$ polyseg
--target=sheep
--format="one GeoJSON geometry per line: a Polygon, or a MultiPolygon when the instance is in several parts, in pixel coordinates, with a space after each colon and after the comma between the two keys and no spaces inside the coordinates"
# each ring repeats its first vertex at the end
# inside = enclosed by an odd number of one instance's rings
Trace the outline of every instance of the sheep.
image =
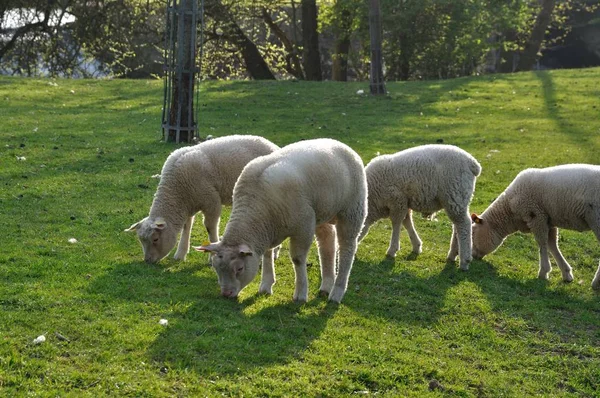
{"type": "MultiPolygon", "coordinates": [[[[235,298],[239,293],[258,273],[258,258],[268,250],[289,237],[290,256],[294,265],[295,279],[294,301],[306,302],[308,298],[307,256],[315,234],[317,239],[322,279],[319,293],[327,295],[330,301],[339,303],[344,296],[357,246],[357,238],[363,224],[367,209],[367,189],[364,168],[360,157],[348,146],[332,139],[314,139],[291,144],[271,154],[250,162],[243,171],[234,189],[232,212],[221,241],[195,249],[212,253],[212,264],[216,272],[223,296],[235,298]],[[339,249],[338,270],[336,277],[336,237],[339,249]]],[[[271,261],[263,265],[259,293],[272,294],[272,287],[275,282],[274,268],[271,261]]]]}
{"type": "MultiPolygon", "coordinates": [[[[548,255],[548,249],[562,272],[562,280],[570,283],[573,279],[572,269],[558,248],[559,228],[580,231],[592,230],[600,242],[600,166],[581,164],[569,164],[540,169],[531,168],[520,172],[502,194],[480,215],[472,213],[473,227],[473,257],[479,259],[496,250],[507,236],[517,231],[532,232],[539,247],[539,267],[538,278],[547,280],[552,267],[548,255]]],[[[600,290],[600,265],[592,282],[592,288],[600,290]]]]}
{"type": "Polygon", "coordinates": [[[388,155],[379,156],[371,160],[366,167],[368,187],[368,214],[359,241],[363,239],[372,224],[379,219],[389,217],[392,222],[392,234],[387,253],[388,258],[394,258],[399,248],[401,224],[406,228],[415,254],[420,254],[422,250],[422,242],[414,227],[411,211],[417,211],[429,216],[443,208],[454,225],[447,260],[454,261],[459,254],[461,270],[468,270],[471,259],[471,222],[468,208],[475,188],[476,178],[481,173],[481,166],[473,156],[458,147],[450,145],[423,145],[388,155]]]}
{"type": "Polygon", "coordinates": [[[160,180],[150,211],[149,216],[134,224],[124,231],[136,231],[143,248],[145,262],[155,263],[167,256],[177,241],[177,235],[181,232],[180,240],[174,259],[184,261],[190,247],[190,235],[196,212],[202,211],[204,218],[204,223],[211,242],[218,241],[219,222],[222,205],[231,205],[235,182],[246,164],[257,157],[271,153],[280,148],[266,139],[256,136],[233,135],[214,139],[192,146],[180,148],[171,153],[163,165],[160,180]]]}

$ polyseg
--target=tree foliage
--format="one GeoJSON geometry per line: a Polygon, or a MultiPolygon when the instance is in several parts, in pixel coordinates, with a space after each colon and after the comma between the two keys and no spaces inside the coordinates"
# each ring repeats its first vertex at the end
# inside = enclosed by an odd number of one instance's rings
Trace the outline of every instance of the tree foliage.
{"type": "MultiPolygon", "coordinates": [[[[576,22],[574,17],[596,10],[599,3],[591,0],[555,0],[549,22],[536,26],[542,2],[538,0],[381,0],[384,72],[387,80],[444,78],[496,71],[514,71],[521,56],[529,49],[535,60],[546,46],[560,42],[576,22]],[[537,28],[536,43],[532,42],[532,32],[537,28]]],[[[0,3],[0,73],[25,75],[150,77],[161,75],[167,0],[5,0],[0,3]]],[[[367,2],[363,0],[317,0],[319,45],[313,41],[309,52],[303,39],[302,0],[206,0],[205,27],[198,27],[204,37],[202,66],[203,78],[233,79],[238,78],[305,78],[316,75],[313,63],[306,63],[308,55],[319,60],[322,78],[340,80],[369,79],[369,39],[367,2]]]]}

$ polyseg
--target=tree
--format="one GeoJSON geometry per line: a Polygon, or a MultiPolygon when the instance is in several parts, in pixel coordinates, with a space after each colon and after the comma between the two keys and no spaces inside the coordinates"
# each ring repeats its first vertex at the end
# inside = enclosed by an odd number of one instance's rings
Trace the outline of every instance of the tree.
{"type": "MultiPolygon", "coordinates": [[[[268,27],[279,40],[282,44],[285,50],[285,65],[284,67],[287,72],[298,79],[305,79],[299,54],[298,47],[294,41],[288,37],[284,30],[274,21],[270,13],[266,7],[263,7],[261,16],[263,20],[268,27]]],[[[295,5],[292,0],[292,12],[291,29],[295,30],[295,5]]]]}
{"type": "Polygon", "coordinates": [[[194,20],[192,16],[195,11],[197,16],[199,11],[194,9],[194,0],[181,0],[173,2],[173,17],[171,21],[173,34],[170,39],[175,42],[171,44],[173,49],[170,55],[173,59],[169,66],[172,70],[167,72],[172,80],[172,90],[164,94],[172,97],[169,102],[170,106],[168,117],[168,131],[167,142],[193,142],[195,128],[194,101],[196,48],[195,43],[196,26],[193,25],[194,20]]]}
{"type": "Polygon", "coordinates": [[[250,40],[236,22],[230,10],[224,6],[221,0],[211,0],[205,2],[205,10],[206,14],[217,22],[224,38],[236,46],[240,51],[245,63],[248,73],[253,79],[262,80],[274,80],[275,78],[269,67],[260,53],[255,43],[250,40]]]}
{"type": "Polygon", "coordinates": [[[548,28],[552,19],[552,15],[556,4],[556,0],[541,0],[541,7],[524,49],[520,55],[516,70],[521,71],[531,70],[536,62],[546,31],[548,28]]]}
{"type": "Polygon", "coordinates": [[[302,0],[301,3],[302,28],[303,46],[303,59],[304,73],[307,80],[311,80],[318,81],[322,80],[321,59],[320,57],[318,27],[317,21],[318,15],[317,11],[316,0],[302,0]]]}
{"type": "Polygon", "coordinates": [[[371,60],[371,67],[370,90],[371,94],[376,95],[381,95],[386,94],[385,81],[384,83],[382,49],[380,6],[379,0],[370,0],[369,23],[370,28],[371,60]]]}
{"type": "Polygon", "coordinates": [[[337,0],[334,4],[331,11],[330,23],[332,31],[335,37],[332,59],[332,79],[335,81],[347,81],[348,77],[348,67],[349,53],[351,45],[351,39],[353,31],[353,25],[356,13],[355,8],[356,5],[354,1],[342,0],[337,0]]]}

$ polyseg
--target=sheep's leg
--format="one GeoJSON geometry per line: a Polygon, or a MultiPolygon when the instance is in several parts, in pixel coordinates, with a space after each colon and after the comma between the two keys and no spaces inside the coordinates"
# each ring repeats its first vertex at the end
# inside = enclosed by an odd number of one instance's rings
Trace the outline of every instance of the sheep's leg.
{"type": "MultiPolygon", "coordinates": [[[[588,222],[598,241],[600,242],[600,211],[596,208],[592,208],[593,212],[592,213],[591,218],[588,222]]],[[[592,282],[592,289],[600,289],[600,263],[599,265],[592,282]]]]}
{"type": "Polygon", "coordinates": [[[203,211],[204,220],[203,221],[209,237],[209,241],[212,243],[220,241],[218,236],[219,230],[219,224],[221,212],[221,204],[218,202],[216,202],[211,205],[211,207],[204,210],[203,211]]]}
{"type": "Polygon", "coordinates": [[[447,210],[447,214],[453,223],[453,229],[450,247],[448,254],[448,260],[453,261],[456,257],[456,241],[458,244],[458,255],[460,258],[460,269],[465,271],[469,269],[469,265],[472,260],[472,221],[467,211],[456,213],[447,210]]]}
{"type": "Polygon", "coordinates": [[[274,267],[274,253],[272,249],[267,250],[263,256],[262,269],[261,278],[261,282],[259,288],[259,293],[271,295],[272,293],[272,287],[275,283],[276,279],[274,267]]]}
{"type": "Polygon", "coordinates": [[[404,209],[392,208],[390,211],[390,217],[392,224],[392,232],[388,249],[386,255],[389,258],[395,258],[396,252],[400,249],[400,245],[399,241],[403,220],[408,216],[408,210],[404,209]]]}
{"type": "Polygon", "coordinates": [[[599,290],[600,288],[600,263],[592,282],[592,288],[596,290],[599,290]]]}
{"type": "Polygon", "coordinates": [[[188,252],[190,247],[190,240],[192,227],[196,216],[192,216],[188,218],[184,224],[181,234],[180,239],[176,253],[174,255],[174,259],[182,261],[185,261],[188,252]]]}
{"type": "Polygon", "coordinates": [[[419,236],[414,226],[412,215],[412,210],[409,210],[402,222],[403,225],[406,229],[410,239],[413,250],[413,253],[418,254],[422,253],[422,241],[419,236]]]}
{"type": "Polygon", "coordinates": [[[357,241],[360,242],[363,240],[363,239],[367,234],[370,228],[370,226],[375,222],[373,221],[372,221],[367,218],[365,221],[360,233],[357,241]]]}
{"type": "Polygon", "coordinates": [[[282,245],[279,245],[274,248],[273,249],[273,256],[274,260],[277,260],[279,257],[281,246],[282,245]]]}
{"type": "Polygon", "coordinates": [[[568,282],[573,281],[572,267],[568,263],[562,254],[558,246],[558,228],[554,227],[549,229],[548,240],[548,247],[557,264],[561,270],[562,274],[563,281],[568,282]]]}
{"type": "Polygon", "coordinates": [[[527,223],[530,229],[533,233],[536,241],[539,247],[539,267],[538,278],[547,280],[550,272],[552,268],[550,262],[548,255],[548,244],[549,228],[545,217],[539,215],[531,214],[531,220],[527,223]]]}
{"type": "Polygon", "coordinates": [[[307,302],[308,298],[308,290],[307,259],[308,253],[313,240],[314,233],[314,229],[311,231],[304,231],[302,234],[296,235],[290,238],[290,255],[294,264],[295,276],[295,290],[293,296],[293,300],[299,302],[307,302]]]}
{"type": "Polygon", "coordinates": [[[339,215],[336,230],[339,250],[338,255],[338,271],[333,288],[329,295],[329,300],[338,303],[340,303],[346,291],[349,278],[357,247],[357,238],[361,230],[363,217],[363,207],[361,203],[350,216],[339,215]]]}
{"type": "Polygon", "coordinates": [[[330,224],[322,224],[316,227],[316,235],[318,247],[322,279],[319,291],[320,294],[328,295],[331,291],[335,280],[336,246],[336,234],[335,227],[330,224]]]}
{"type": "Polygon", "coordinates": [[[447,257],[447,261],[455,261],[459,253],[459,249],[458,238],[456,228],[454,224],[452,226],[452,234],[451,238],[450,247],[447,257]]]}

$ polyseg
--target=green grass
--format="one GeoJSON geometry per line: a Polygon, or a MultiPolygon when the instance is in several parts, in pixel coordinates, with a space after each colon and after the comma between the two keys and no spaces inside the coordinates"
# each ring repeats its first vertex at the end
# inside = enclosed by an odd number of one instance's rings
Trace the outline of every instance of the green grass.
{"type": "MultiPolygon", "coordinates": [[[[598,396],[600,389],[600,296],[589,287],[600,257],[600,246],[591,233],[561,232],[561,249],[574,268],[575,282],[564,285],[556,268],[547,282],[537,280],[537,248],[531,235],[516,234],[485,261],[474,261],[466,274],[445,261],[452,227],[443,212],[434,223],[417,217],[416,226],[424,242],[423,253],[414,259],[405,232],[396,261],[383,260],[391,230],[389,221],[378,222],[360,245],[344,301],[338,307],[318,298],[319,268],[315,250],[311,252],[309,303],[302,305],[291,302],[294,276],[286,245],[277,264],[278,280],[272,297],[257,296],[258,279],[243,291],[238,302],[220,298],[215,274],[207,265],[207,255],[192,252],[184,264],[168,259],[153,267],[143,263],[139,242],[122,230],[147,215],[157,183],[152,177],[176,145],[160,142],[161,81],[38,80],[1,77],[0,82],[0,217],[4,222],[0,255],[0,396],[348,396],[369,394],[387,396],[457,395],[462,396],[598,396]],[[429,383],[435,378],[444,388],[429,391],[429,383]],[[42,333],[48,338],[44,344],[31,344],[42,333]],[[158,324],[161,317],[169,320],[167,328],[158,324]]],[[[352,146],[367,163],[373,156],[438,141],[459,146],[473,154],[483,166],[471,208],[481,213],[522,168],[580,162],[600,164],[600,68],[388,84],[390,95],[384,98],[356,95],[358,89],[369,90],[365,83],[255,82],[212,82],[202,83],[200,121],[202,135],[257,134],[283,145],[302,139],[331,136],[352,146]]],[[[204,242],[206,235],[199,222],[193,232],[193,244],[204,242]]]]}

